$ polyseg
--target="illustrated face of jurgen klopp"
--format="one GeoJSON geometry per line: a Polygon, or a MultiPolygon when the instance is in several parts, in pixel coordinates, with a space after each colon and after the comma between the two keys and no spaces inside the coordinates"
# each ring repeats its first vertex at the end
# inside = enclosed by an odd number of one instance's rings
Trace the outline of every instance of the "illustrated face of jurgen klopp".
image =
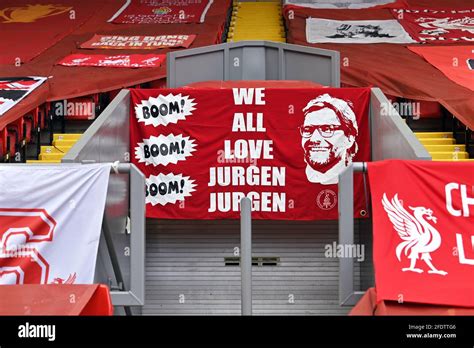
{"type": "Polygon", "coordinates": [[[330,178],[324,176],[337,176],[352,160],[357,151],[357,145],[355,141],[358,131],[355,115],[349,103],[341,99],[333,98],[327,94],[324,94],[315,99],[310,101],[303,111],[305,115],[304,124],[300,126],[301,144],[304,150],[304,158],[308,168],[306,171],[309,181],[314,182],[322,182],[330,178]],[[313,176],[311,171],[316,171],[319,175],[313,176]]]}

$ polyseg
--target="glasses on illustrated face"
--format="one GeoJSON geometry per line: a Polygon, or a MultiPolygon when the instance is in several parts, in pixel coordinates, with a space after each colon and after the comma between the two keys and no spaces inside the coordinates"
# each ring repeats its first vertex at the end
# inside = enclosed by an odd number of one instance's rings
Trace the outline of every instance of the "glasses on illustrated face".
{"type": "Polygon", "coordinates": [[[340,125],[309,125],[307,126],[300,126],[299,129],[302,137],[305,138],[310,138],[316,130],[318,131],[322,138],[329,138],[333,136],[335,132],[342,129],[340,125]]]}

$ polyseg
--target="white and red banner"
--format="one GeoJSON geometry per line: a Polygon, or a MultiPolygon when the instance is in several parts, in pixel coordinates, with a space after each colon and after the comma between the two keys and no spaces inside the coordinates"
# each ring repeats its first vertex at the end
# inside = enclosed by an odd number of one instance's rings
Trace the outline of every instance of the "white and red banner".
{"type": "Polygon", "coordinates": [[[0,182],[7,183],[2,185],[0,197],[0,284],[84,284],[93,282],[100,234],[105,204],[110,169],[110,165],[102,164],[78,165],[66,165],[27,166],[3,166],[0,171],[0,182]]]}
{"type": "Polygon", "coordinates": [[[473,9],[457,10],[446,9],[444,10],[434,10],[422,9],[418,10],[412,9],[395,9],[391,11],[395,17],[412,37],[419,42],[424,43],[437,43],[470,42],[474,42],[474,7],[473,9]]]}
{"type": "Polygon", "coordinates": [[[203,23],[207,13],[214,0],[128,0],[126,5],[121,8],[108,22],[123,24],[170,24],[175,23],[179,24],[188,23],[203,23]]]}
{"type": "Polygon", "coordinates": [[[396,20],[360,20],[342,21],[329,19],[315,18],[306,18],[306,39],[308,43],[339,43],[364,44],[383,43],[406,44],[415,42],[396,20]]]}
{"type": "MultiPolygon", "coordinates": [[[[327,88],[276,89],[270,88],[224,88],[220,89],[187,89],[131,90],[131,149],[133,161],[146,176],[147,216],[157,218],[202,219],[239,218],[241,198],[248,196],[253,202],[254,219],[316,220],[321,219],[338,219],[337,188],[338,175],[353,161],[366,161],[370,159],[368,112],[370,88],[339,89],[327,88]]],[[[356,216],[363,216],[366,209],[362,178],[356,177],[356,216]]]]}
{"type": "Polygon", "coordinates": [[[196,37],[196,35],[169,35],[147,36],[137,36],[115,35],[98,35],[96,34],[89,40],[81,44],[79,48],[92,49],[148,49],[171,48],[178,47],[189,48],[196,37]]]}
{"type": "Polygon", "coordinates": [[[302,7],[321,9],[354,9],[377,8],[395,8],[406,7],[407,5],[406,0],[338,0],[285,0],[284,5],[292,5],[302,7]]]}
{"type": "Polygon", "coordinates": [[[443,73],[447,77],[456,83],[469,89],[474,91],[474,45],[470,46],[463,46],[452,45],[448,46],[410,46],[407,48],[418,54],[443,73]]]}
{"type": "Polygon", "coordinates": [[[72,54],[65,57],[56,64],[71,67],[100,67],[123,68],[153,68],[160,67],[166,58],[166,55],[162,54],[136,54],[114,55],[99,55],[77,54],[72,54]]]}
{"type": "Polygon", "coordinates": [[[368,167],[372,199],[374,263],[377,294],[377,301],[386,300],[394,300],[400,303],[411,302],[468,307],[474,307],[474,284],[472,280],[474,269],[474,164],[468,163],[390,160],[370,163],[368,167]]]}
{"type": "Polygon", "coordinates": [[[0,77],[0,116],[5,113],[29,94],[43,83],[48,78],[42,77],[27,76],[29,77],[0,77]]]}

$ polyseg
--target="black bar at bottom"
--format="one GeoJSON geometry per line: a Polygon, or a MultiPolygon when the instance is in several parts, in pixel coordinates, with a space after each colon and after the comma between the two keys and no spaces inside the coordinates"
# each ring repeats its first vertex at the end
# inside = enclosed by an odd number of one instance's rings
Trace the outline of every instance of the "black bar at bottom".
{"type": "Polygon", "coordinates": [[[188,346],[216,344],[223,346],[247,343],[259,345],[285,345],[292,348],[299,344],[310,344],[315,347],[322,343],[331,344],[349,344],[350,348],[357,344],[386,344],[425,346],[473,346],[474,338],[474,317],[329,317],[318,316],[294,317],[256,316],[252,317],[228,316],[175,317],[171,316],[161,317],[142,316],[122,317],[0,317],[0,343],[2,348],[13,344],[22,346],[44,344],[112,344],[119,343],[134,347],[153,341],[157,346],[183,344],[188,346]],[[21,325],[55,325],[54,342],[48,341],[48,337],[38,338],[22,338],[18,336],[21,325]]]}

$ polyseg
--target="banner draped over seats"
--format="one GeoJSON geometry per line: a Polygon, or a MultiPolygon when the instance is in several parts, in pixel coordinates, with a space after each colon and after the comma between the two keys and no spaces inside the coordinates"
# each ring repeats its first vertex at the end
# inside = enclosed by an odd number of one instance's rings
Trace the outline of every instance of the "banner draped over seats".
{"type": "Polygon", "coordinates": [[[413,46],[407,47],[412,51],[418,54],[440,71],[447,77],[458,84],[467,88],[474,92],[474,44],[471,46],[427,46],[419,47],[413,46]]]}
{"type": "Polygon", "coordinates": [[[168,35],[148,36],[100,35],[94,35],[90,40],[81,44],[79,48],[100,49],[111,49],[122,50],[126,48],[139,50],[148,49],[179,47],[188,48],[192,43],[196,37],[196,35],[168,35]]]}
{"type": "Polygon", "coordinates": [[[87,66],[104,67],[127,68],[145,68],[160,67],[166,58],[166,55],[148,54],[139,54],[117,55],[99,55],[77,54],[73,54],[65,57],[56,64],[60,65],[74,67],[87,66]]]}
{"type": "Polygon", "coordinates": [[[111,21],[118,24],[126,23],[127,24],[165,24],[188,23],[204,23],[208,11],[214,0],[128,0],[131,2],[117,12],[111,21]]]}
{"type": "Polygon", "coordinates": [[[78,28],[93,15],[97,4],[91,1],[61,0],[60,4],[45,0],[30,1],[24,0],[2,0],[0,4],[0,41],[2,45],[0,52],[0,65],[19,65],[30,61],[78,28]]]}
{"type": "Polygon", "coordinates": [[[406,7],[407,5],[405,0],[338,0],[285,0],[284,2],[285,6],[294,6],[314,8],[325,9],[354,9],[377,8],[395,8],[406,7]]]}
{"type": "Polygon", "coordinates": [[[30,166],[3,166],[0,170],[0,182],[9,184],[3,187],[0,199],[0,284],[91,284],[94,279],[97,255],[110,171],[110,164],[98,164],[79,165],[37,166],[33,172],[30,166]]]}
{"type": "MultiPolygon", "coordinates": [[[[95,35],[146,36],[171,35],[197,35],[190,47],[197,47],[206,46],[221,42],[228,11],[230,4],[230,0],[223,0],[215,2],[209,8],[204,23],[194,24],[116,24],[107,22],[111,17],[123,5],[124,1],[110,0],[105,0],[98,2],[87,2],[87,6],[94,6],[90,12],[92,16],[80,26],[32,60],[16,67],[14,62],[8,65],[0,65],[1,76],[47,76],[51,78],[28,97],[16,105],[14,109],[7,112],[0,119],[0,130],[13,121],[47,100],[55,100],[68,99],[100,92],[104,92],[166,78],[166,66],[142,69],[130,68],[121,68],[119,75],[115,68],[80,67],[72,69],[64,66],[55,65],[59,60],[70,54],[91,53],[91,49],[86,50],[79,48],[80,44],[88,41],[95,35]]],[[[143,49],[143,54],[164,54],[176,48],[143,49]]],[[[126,48],[119,51],[114,49],[114,54],[137,54],[138,50],[134,48],[126,48]]],[[[38,24],[44,25],[53,20],[55,16],[46,16],[38,20],[38,24]]],[[[28,40],[21,42],[25,50],[29,50],[30,44],[36,40],[30,39],[37,34],[29,36],[28,40]]],[[[67,3],[80,9],[84,1],[80,0],[68,0],[67,3]]],[[[16,0],[14,6],[26,6],[32,1],[22,0],[16,0]]],[[[111,51],[98,49],[96,53],[109,55],[111,51]]],[[[4,1],[0,5],[0,10],[3,9],[4,1]]],[[[31,23],[20,23],[25,26],[31,23]]],[[[10,24],[0,24],[2,27],[10,24]]],[[[4,19],[0,15],[0,22],[4,19]]],[[[0,30],[0,36],[4,32],[0,30]]]]}
{"type": "Polygon", "coordinates": [[[341,21],[316,18],[306,18],[306,38],[309,43],[343,43],[360,44],[383,43],[405,44],[415,42],[405,31],[401,25],[395,20],[385,20],[347,21],[341,21]]]}
{"type": "MultiPolygon", "coordinates": [[[[337,187],[338,175],[351,161],[368,161],[370,157],[370,142],[368,116],[370,88],[355,89],[307,88],[250,88],[131,90],[131,145],[132,161],[147,176],[147,216],[157,218],[203,219],[236,218],[240,216],[239,202],[245,195],[253,200],[253,217],[257,219],[273,219],[310,220],[337,219],[337,187]]],[[[361,211],[366,209],[362,177],[355,179],[356,205],[356,217],[365,216],[361,211]]]]}
{"type": "Polygon", "coordinates": [[[472,242],[474,238],[474,194],[472,190],[474,186],[474,166],[470,163],[448,163],[444,162],[391,160],[368,163],[368,170],[372,197],[374,258],[375,278],[377,293],[377,302],[384,300],[470,307],[474,307],[474,284],[471,280],[474,273],[474,248],[472,242]]]}
{"type": "Polygon", "coordinates": [[[394,15],[405,29],[415,39],[419,42],[446,43],[474,43],[474,7],[472,3],[470,8],[462,10],[455,10],[449,9],[439,10],[403,9],[393,10],[394,15]]]}
{"type": "MultiPolygon", "coordinates": [[[[393,20],[394,16],[389,9],[340,10],[324,10],[289,6],[284,9],[288,31],[287,41],[291,43],[339,51],[341,55],[341,82],[346,85],[353,86],[377,86],[389,95],[424,101],[435,101],[441,104],[469,128],[474,129],[474,95],[472,91],[452,81],[437,69],[404,46],[384,43],[354,45],[331,43],[308,43],[306,39],[306,19],[311,18],[319,18],[343,21],[358,20],[393,20]]],[[[438,0],[408,0],[409,7],[433,9],[447,7],[446,2],[438,0]]],[[[472,7],[472,2],[468,0],[454,0],[449,2],[449,9],[464,9],[472,7]]]]}

